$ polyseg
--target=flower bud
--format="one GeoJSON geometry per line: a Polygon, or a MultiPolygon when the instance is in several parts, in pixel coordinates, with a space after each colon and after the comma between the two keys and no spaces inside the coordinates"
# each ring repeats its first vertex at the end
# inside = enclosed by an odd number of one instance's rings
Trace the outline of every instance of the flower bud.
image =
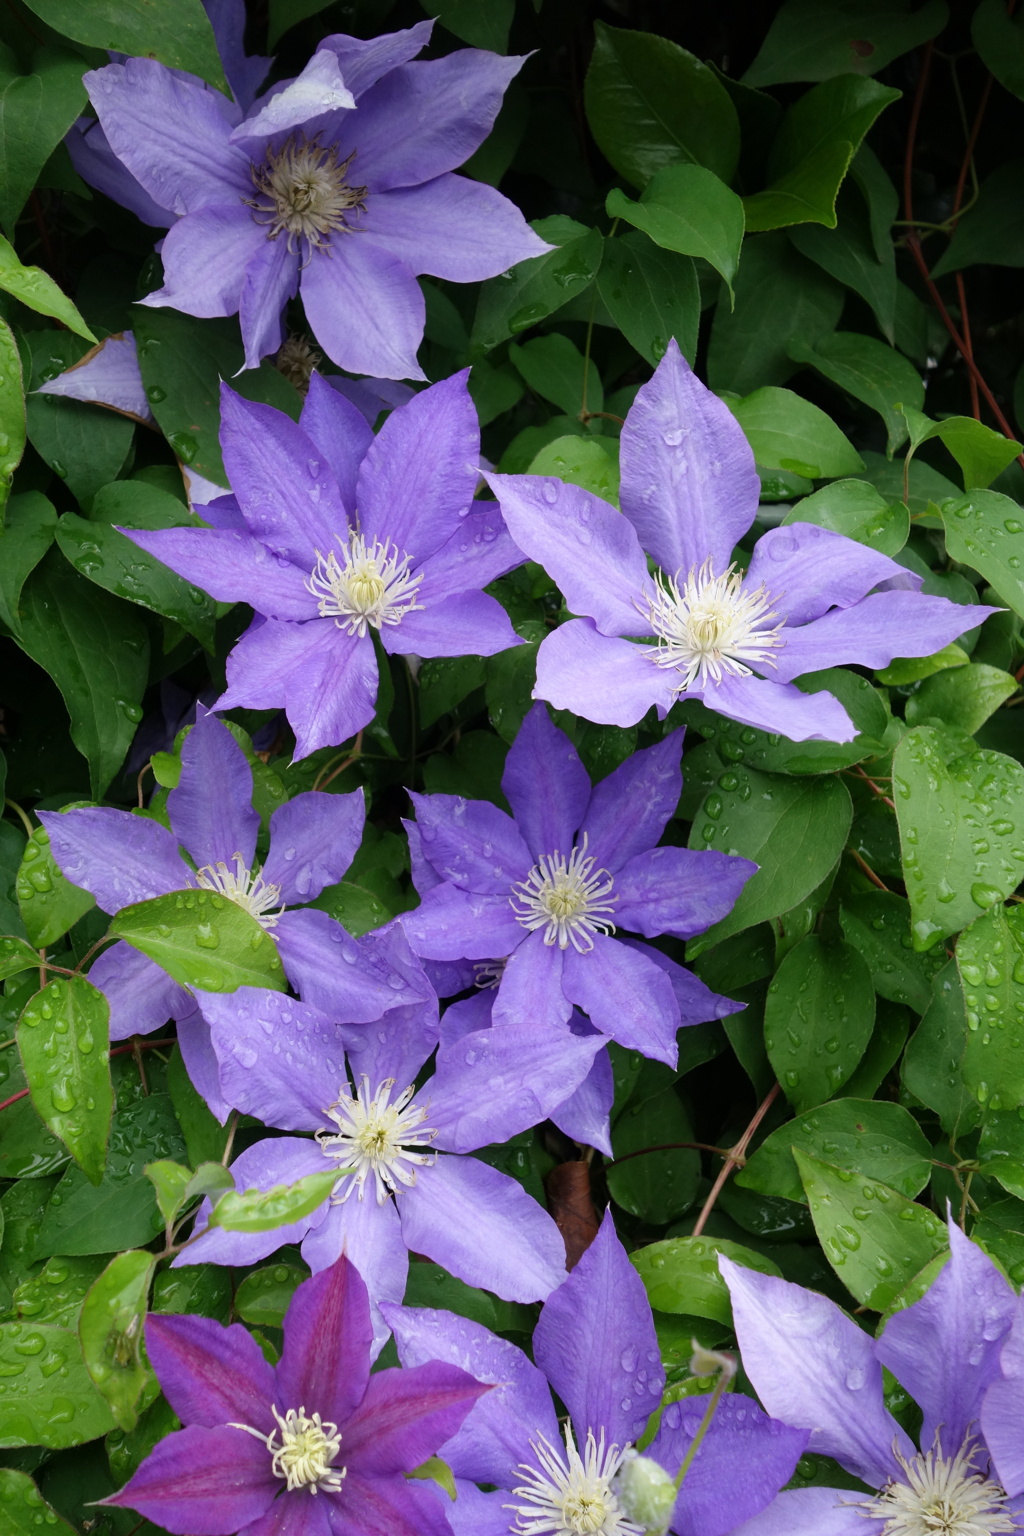
{"type": "Polygon", "coordinates": [[[670,1474],[654,1460],[633,1451],[627,1453],[615,1480],[615,1489],[626,1517],[641,1527],[647,1536],[666,1536],[675,1506],[678,1491],[670,1474]]]}
{"type": "Polygon", "coordinates": [[[691,1342],[693,1351],[690,1362],[690,1371],[694,1376],[703,1378],[721,1374],[725,1381],[729,1381],[736,1374],[737,1364],[734,1355],[705,1348],[697,1339],[693,1338],[691,1342]]]}

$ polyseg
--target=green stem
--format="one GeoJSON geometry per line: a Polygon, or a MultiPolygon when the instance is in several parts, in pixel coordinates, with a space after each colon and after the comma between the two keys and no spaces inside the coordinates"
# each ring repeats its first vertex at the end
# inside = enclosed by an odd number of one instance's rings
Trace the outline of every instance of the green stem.
{"type": "Polygon", "coordinates": [[[710,1400],[701,1423],[687,1452],[674,1482],[677,1491],[680,1489],[712,1421],[722,1396],[731,1378],[726,1372],[722,1371],[712,1392],[710,1400]]]}

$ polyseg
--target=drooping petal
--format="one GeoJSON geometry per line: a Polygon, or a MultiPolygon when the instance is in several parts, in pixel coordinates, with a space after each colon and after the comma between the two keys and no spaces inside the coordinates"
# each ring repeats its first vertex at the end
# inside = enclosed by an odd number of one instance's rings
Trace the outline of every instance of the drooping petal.
{"type": "MultiPolygon", "coordinates": [[[[569,1021],[572,1010],[571,1002],[563,987],[564,952],[556,945],[545,945],[543,929],[531,933],[512,950],[502,973],[493,1009],[494,1025],[516,1025],[531,1022],[557,1028],[569,1021]]],[[[519,935],[526,930],[517,924],[519,935]]]]}
{"type": "Polygon", "coordinates": [[[441,1501],[424,1484],[408,1481],[402,1476],[385,1478],[367,1477],[354,1473],[346,1477],[343,1496],[331,1501],[329,1512],[333,1536],[375,1536],[380,1533],[390,1536],[451,1536],[441,1501]]]}
{"type": "Polygon", "coordinates": [[[190,77],[150,59],[136,57],[87,73],[83,79],[111,147],[159,206],[182,216],[214,203],[232,204],[251,191],[248,157],[228,142],[237,109],[219,92],[190,77]]]}
{"type": "MultiPolygon", "coordinates": [[[[780,619],[793,626],[818,618],[832,606],[846,608],[859,601],[881,582],[911,574],[887,556],[831,530],[811,524],[797,523],[768,530],[756,544],[743,586],[750,590],[764,584],[773,599],[773,608],[780,619]]],[[[924,578],[912,577],[915,586],[919,586],[924,578]]]]}
{"type": "Polygon", "coordinates": [[[398,1303],[405,1293],[409,1262],[397,1207],[392,1199],[379,1205],[370,1192],[360,1199],[356,1193],[330,1207],[324,1221],[307,1235],[301,1246],[302,1257],[315,1273],[335,1263],[341,1254],[345,1254],[358,1271],[367,1288],[373,1329],[372,1357],[376,1358],[391,1332],[380,1310],[380,1302],[398,1303]]]}
{"type": "Polygon", "coordinates": [[[212,1429],[192,1427],[171,1434],[159,1441],[125,1487],[102,1502],[131,1509],[178,1536],[230,1536],[264,1514],[282,1486],[272,1469],[268,1446],[239,1429],[227,1427],[212,1429]]]}
{"type": "Polygon", "coordinates": [[[705,931],[732,909],[746,883],[759,867],[748,860],[708,850],[694,850],[676,847],[660,847],[638,854],[616,873],[614,890],[619,899],[615,911],[616,925],[651,938],[664,933],[687,939],[705,931]]]}
{"type": "Polygon", "coordinates": [[[637,1438],[660,1401],[664,1379],[651,1310],[643,1283],[616,1235],[614,1223],[608,1209],[596,1237],[566,1280],[547,1298],[534,1332],[534,1358],[569,1412],[580,1444],[590,1429],[622,1447],[637,1438]]]}
{"type": "Polygon", "coordinates": [[[650,633],[645,596],[654,590],[636,532],[629,521],[603,500],[580,487],[550,476],[487,474],[486,478],[498,501],[512,538],[530,559],[538,561],[559,585],[571,613],[590,617],[604,636],[624,636],[650,633]]]}
{"type": "Polygon", "coordinates": [[[635,949],[605,935],[596,934],[593,948],[584,955],[570,947],[565,953],[563,988],[566,996],[589,1016],[596,1029],[628,1048],[674,1067],[677,1059],[676,1034],[680,1024],[678,1005],[669,979],[641,948],[635,949]]]}
{"type": "Polygon", "coordinates": [[[741,723],[786,736],[793,741],[809,740],[852,741],[858,732],[845,709],[834,696],[824,691],[807,695],[790,684],[767,680],[754,676],[736,677],[724,675],[720,683],[709,682],[700,689],[691,690],[711,709],[741,723]]]}
{"type": "Polygon", "coordinates": [[[921,1298],[889,1319],[875,1347],[880,1362],[893,1372],[923,1410],[921,1445],[930,1448],[937,1433],[947,1456],[955,1455],[964,1442],[969,1426],[977,1421],[986,1389],[999,1373],[999,1352],[1012,1323],[1017,1305],[1017,1295],[991,1259],[949,1220],[950,1255],[948,1263],[921,1298]]]}
{"type": "Polygon", "coordinates": [[[346,1461],[349,1443],[348,1422],[362,1401],[369,1378],[369,1350],[372,1333],[366,1287],[353,1264],[343,1255],[332,1266],[301,1283],[295,1292],[284,1320],[284,1347],[276,1369],[275,1401],[318,1411],[324,1419],[345,1427],[346,1461]]]}
{"type": "Polygon", "coordinates": [[[223,1090],[233,1106],[279,1129],[314,1132],[330,1125],[325,1113],[348,1088],[343,1048],[344,1034],[326,1014],[275,991],[243,986],[231,994],[198,993],[200,1003],[211,1030],[213,1046],[219,1060],[223,1090]]]}
{"type": "Polygon", "coordinates": [[[183,1062],[191,1082],[217,1120],[224,1125],[234,1106],[226,1099],[221,1081],[220,1066],[212,1044],[209,1024],[191,994],[186,993],[187,1009],[177,1017],[177,1036],[183,1062]]]}
{"type": "Polygon", "coordinates": [[[425,325],[425,300],[415,277],[399,258],[361,241],[356,234],[341,235],[331,242],[331,259],[316,252],[301,277],[301,294],[306,316],[319,344],[334,362],[349,372],[383,378],[420,379],[424,376],[415,358],[425,325]]]}
{"type": "Polygon", "coordinates": [[[325,913],[313,908],[285,914],[277,930],[279,947],[289,979],[305,1000],[337,1020],[358,1024],[376,1020],[392,1010],[426,1004],[433,1006],[436,1019],[436,998],[419,961],[414,957],[402,928],[396,924],[356,939],[325,913]]]}
{"type": "Polygon", "coordinates": [[[608,1051],[603,1046],[594,1056],[590,1071],[581,1085],[550,1114],[551,1120],[564,1134],[581,1145],[594,1147],[609,1158],[613,1156],[611,1143],[609,1118],[614,1099],[614,1081],[608,1051]]]}
{"type": "Polygon", "coordinates": [[[532,696],[548,701],[555,709],[567,709],[594,723],[627,727],[637,724],[653,704],[662,719],[677,699],[670,671],[654,665],[650,648],[600,634],[591,619],[577,619],[561,625],[543,640],[537,656],[537,682],[532,696]]]}
{"type": "Polygon", "coordinates": [[[1024,1493],[1024,1392],[1021,1387],[1024,1376],[1024,1312],[1018,1303],[1011,1331],[1004,1339],[1000,1359],[1001,1373],[985,1394],[980,1413],[981,1428],[999,1480],[1010,1496],[1015,1498],[1024,1493]]]}
{"type": "Polygon", "coordinates": [[[306,577],[301,568],[275,553],[244,530],[180,528],[145,530],[125,529],[120,530],[133,542],[218,601],[247,602],[259,612],[276,619],[299,621],[317,617],[318,603],[305,584],[306,577]]]}
{"type": "Polygon", "coordinates": [[[142,381],[135,341],[131,331],[108,336],[84,358],[54,378],[38,385],[34,392],[102,404],[152,424],[153,417],[142,381]]]}
{"type": "Polygon", "coordinates": [[[731,1536],[884,1536],[884,1521],[867,1518],[856,1495],[849,1490],[824,1487],[810,1487],[802,1489],[781,1492],[767,1508],[735,1529],[731,1536]]]}
{"type": "MultiPolygon", "coordinates": [[[[309,1216],[265,1232],[249,1233],[229,1232],[219,1227],[205,1229],[208,1204],[201,1207],[195,1225],[203,1233],[173,1261],[172,1267],[210,1262],[227,1265],[250,1265],[269,1255],[285,1244],[300,1242],[307,1232],[323,1220],[328,1210],[327,1201],[309,1216]]],[[[267,1190],[279,1185],[288,1185],[309,1174],[323,1172],[326,1166],[323,1152],[314,1140],[284,1136],[264,1139],[245,1149],[235,1160],[230,1169],[238,1190],[267,1190]]]]}
{"type": "Polygon", "coordinates": [[[419,907],[400,917],[414,952],[430,960],[488,960],[509,954],[522,942],[524,931],[515,918],[507,893],[487,895],[466,891],[449,882],[443,882],[424,893],[419,907]]]}
{"type": "Polygon", "coordinates": [[[364,227],[367,239],[396,254],[416,274],[429,274],[460,283],[476,282],[497,275],[517,262],[544,254],[551,247],[532,230],[516,205],[490,185],[461,176],[446,173],[424,184],[376,193],[369,199],[364,227]]]}
{"type": "Polygon", "coordinates": [[[433,1165],[418,1168],[415,1186],[402,1192],[399,1199],[403,1236],[410,1250],[425,1255],[465,1282],[494,1292],[503,1299],[525,1302],[544,1298],[564,1276],[564,1242],[550,1216],[529,1196],[519,1183],[475,1158],[441,1154],[433,1165]]]}
{"type": "Polygon", "coordinates": [[[101,909],[111,915],[132,904],[185,888],[189,871],[179,853],[174,835],[156,821],[107,807],[91,807],[62,812],[39,812],[39,817],[49,837],[52,854],[66,879],[92,893],[101,909]]]}
{"type": "MultiPolygon", "coordinates": [[[[727,1536],[737,1524],[766,1508],[791,1477],[808,1441],[808,1432],[772,1420],[746,1396],[728,1394],[719,1402],[708,1430],[688,1470],[678,1498],[671,1527],[676,1536],[727,1536]]],[[[646,1453],[675,1476],[697,1432],[711,1398],[698,1395],[665,1405],[657,1434],[646,1453]]]]}
{"type": "Polygon", "coordinates": [[[655,846],[676,809],[682,789],[681,757],[683,734],[682,730],[673,732],[654,746],[635,752],[595,786],[579,830],[588,836],[588,854],[595,859],[595,865],[615,872],[636,855],[655,846]],[[629,815],[623,815],[623,806],[629,806],[629,815]]]}
{"type": "Polygon", "coordinates": [[[406,29],[392,34],[385,34],[366,40],[342,34],[332,34],[321,41],[320,48],[330,48],[338,59],[344,81],[357,99],[380,78],[396,67],[413,59],[429,41],[434,24],[433,20],[423,20],[406,29]]]}
{"type": "Polygon", "coordinates": [[[238,311],[250,261],[256,259],[267,242],[265,232],[255,225],[242,205],[217,203],[188,214],[172,225],[162,244],[164,286],[138,301],[150,307],[171,307],[202,318],[225,317],[238,311]]]}
{"type": "Polygon", "coordinates": [[[271,843],[267,859],[261,873],[264,880],[280,887],[282,903],[288,904],[313,901],[326,886],[340,881],[351,864],[362,837],[365,820],[365,798],[361,789],[344,794],[310,791],[300,793],[274,811],[270,824],[271,843]]]}
{"type": "Polygon", "coordinates": [[[247,55],[244,46],[246,19],[244,0],[204,0],[204,7],[210,20],[224,72],[236,100],[243,110],[248,109],[273,60],[269,58],[247,55]]]}
{"type": "Polygon", "coordinates": [[[260,137],[269,139],[298,127],[326,113],[355,108],[355,99],[343,80],[336,54],[328,48],[321,48],[308,61],[299,75],[275,93],[267,95],[260,106],[249,115],[231,134],[231,143],[237,143],[260,137]]]}
{"type": "Polygon", "coordinates": [[[547,708],[539,703],[531,706],[507,755],[501,786],[533,859],[559,852],[568,859],[592,795],[590,779],[571,740],[552,723],[547,708]]]}
{"type": "Polygon", "coordinates": [[[1000,610],[982,605],[961,605],[940,597],[904,591],[889,591],[870,595],[852,607],[835,610],[799,628],[783,630],[779,638],[785,642],[776,653],[775,674],[785,683],[808,672],[850,663],[877,669],[886,666],[896,656],[929,656],[1000,610]]]}
{"type": "Polygon", "coordinates": [[[489,802],[464,799],[460,796],[411,794],[423,853],[440,876],[477,893],[507,896],[513,883],[527,876],[533,860],[513,819],[489,802]]]}
{"type": "Polygon", "coordinates": [[[200,710],[181,750],[181,780],[168,796],[167,807],[174,834],[198,866],[222,862],[230,866],[237,853],[247,868],[252,865],[260,819],[252,804],[253,776],[245,754],[227,726],[211,712],[200,710]]]}
{"type": "Polygon", "coordinates": [[[119,941],[94,959],[88,975],[89,981],[104,993],[110,1006],[110,1041],[123,1040],[135,1034],[146,1035],[166,1025],[168,1021],[191,1006],[188,993],[159,966],[124,941],[119,941]]]}
{"type": "Polygon", "coordinates": [[[464,591],[444,598],[421,611],[410,612],[397,627],[382,631],[382,645],[391,654],[416,655],[427,657],[476,655],[488,656],[523,643],[512,627],[506,611],[495,598],[481,591],[464,591]]]}
{"type": "Polygon", "coordinates": [[[283,310],[288,301],[294,297],[298,286],[300,267],[299,255],[289,250],[287,241],[280,238],[276,240],[264,239],[246,266],[239,304],[239,318],[245,352],[245,368],[257,368],[263,357],[278,350],[284,339],[283,310]]]}
{"type": "Polygon", "coordinates": [[[640,388],[621,433],[621,504],[624,515],[634,525],[642,545],[669,575],[685,575],[711,557],[716,575],[725,572],[735,546],[752,522],[759,502],[760,482],[749,443],[729,409],[696,376],[672,339],[651,380],[640,388]]]}
{"type": "Polygon", "coordinates": [[[735,1326],[744,1367],[768,1413],[787,1424],[811,1430],[810,1451],[835,1457],[846,1469],[875,1488],[903,1475],[892,1448],[908,1459],[916,1453],[908,1437],[883,1405],[881,1367],[873,1352],[873,1340],[826,1297],[775,1277],[758,1274],[720,1256],[719,1263],[731,1294],[735,1326]]]}
{"type": "Polygon", "coordinates": [[[497,504],[489,501],[476,501],[446,542],[418,567],[423,578],[420,593],[425,604],[466,591],[480,589],[523,563],[524,556],[512,540],[497,504]]]}
{"type": "Polygon", "coordinates": [[[385,1369],[371,1376],[365,1396],[346,1426],[346,1462],[359,1475],[377,1477],[410,1471],[428,1458],[457,1431],[476,1402],[489,1393],[489,1388],[453,1363],[432,1361],[402,1369],[385,1369]]]}
{"type": "Polygon", "coordinates": [[[480,1399],[455,1435],[444,1444],[444,1457],[457,1477],[509,1488],[518,1481],[519,1469],[532,1439],[542,1435],[551,1444],[558,1444],[558,1428],[546,1378],[520,1349],[478,1323],[446,1311],[387,1306],[384,1313],[393,1330],[402,1367],[412,1367],[437,1359],[455,1364],[479,1381],[495,1388],[480,1399]]]}
{"type": "Polygon", "coordinates": [[[98,120],[82,117],[73,124],[64,139],[74,168],[87,183],[133,213],[145,224],[165,229],[175,222],[175,215],[155,202],[113,151],[98,120]]]}
{"type": "Polygon", "coordinates": [[[273,1429],[274,1372],[250,1333],[239,1323],[227,1327],[205,1316],[150,1313],[145,1323],[146,1349],[151,1365],[158,1374],[162,1391],[183,1424],[216,1427],[238,1420],[266,1434],[273,1429]]]}
{"type": "Polygon", "coordinates": [[[356,488],[359,466],[374,438],[371,425],[353,404],[318,372],[314,369],[300,419],[300,426],[330,465],[336,478],[345,508],[351,515],[358,506],[356,488]]]}
{"type": "Polygon", "coordinates": [[[554,1031],[544,1024],[527,1023],[478,1030],[453,1045],[439,1048],[435,1074],[430,1083],[430,1125],[437,1130],[436,1146],[450,1152],[469,1152],[492,1143],[506,1141],[546,1119],[585,1080],[594,1057],[603,1044],[601,1035],[577,1036],[566,1030],[554,1031]]]}

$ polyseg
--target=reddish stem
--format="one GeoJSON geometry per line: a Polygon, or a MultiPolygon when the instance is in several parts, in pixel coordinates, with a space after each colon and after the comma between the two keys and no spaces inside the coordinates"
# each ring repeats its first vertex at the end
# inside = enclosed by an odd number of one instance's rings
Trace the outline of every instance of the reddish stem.
{"type": "MultiPolygon", "coordinates": [[[[137,1041],[123,1046],[119,1046],[109,1052],[111,1058],[138,1050],[169,1046],[173,1046],[177,1042],[172,1038],[165,1039],[137,1041]]],[[[31,1090],[27,1087],[0,1103],[0,1112],[29,1094],[31,1090]]]]}
{"type": "Polygon", "coordinates": [[[849,851],[860,869],[875,886],[882,891],[891,894],[888,887],[855,849],[850,848],[849,851]]]}
{"type": "Polygon", "coordinates": [[[780,1091],[780,1085],[775,1083],[758,1108],[740,1139],[726,1155],[724,1164],[715,1181],[693,1228],[692,1236],[697,1237],[701,1235],[720,1193],[733,1169],[743,1165],[749,1144],[761,1123],[780,1091]]]}

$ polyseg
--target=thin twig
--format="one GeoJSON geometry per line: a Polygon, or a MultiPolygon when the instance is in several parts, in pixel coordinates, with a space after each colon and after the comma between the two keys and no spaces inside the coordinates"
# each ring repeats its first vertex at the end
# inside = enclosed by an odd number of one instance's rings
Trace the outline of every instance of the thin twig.
{"type": "Polygon", "coordinates": [[[26,831],[27,836],[31,838],[34,831],[31,822],[29,818],[21,806],[15,801],[5,796],[4,803],[5,807],[13,810],[20,819],[26,831]]]}
{"type": "Polygon", "coordinates": [[[239,1119],[239,1112],[234,1109],[230,1118],[227,1137],[225,1146],[221,1161],[222,1166],[227,1167],[233,1146],[233,1143],[239,1119]]]}
{"type": "Polygon", "coordinates": [[[724,1158],[728,1158],[730,1154],[729,1149],[694,1141],[684,1141],[650,1146],[622,1155],[609,1161],[605,1164],[606,1168],[614,1167],[631,1159],[654,1153],[680,1149],[690,1149],[706,1151],[724,1158]]]}
{"type": "Polygon", "coordinates": [[[341,762],[334,770],[326,774],[326,768],[330,765],[325,765],[325,769],[318,775],[313,785],[314,791],[323,789],[357,760],[362,755],[361,751],[363,735],[362,728],[357,734],[354,741],[352,753],[341,762]]]}
{"type": "Polygon", "coordinates": [[[848,849],[858,866],[868,879],[881,891],[892,894],[890,890],[856,849],[848,849]]]}
{"type": "Polygon", "coordinates": [[[745,1161],[747,1149],[759,1126],[780,1092],[780,1086],[776,1081],[758,1108],[740,1139],[726,1155],[724,1164],[715,1181],[693,1228],[692,1236],[697,1237],[701,1235],[721,1191],[734,1168],[741,1167],[745,1161]]]}

